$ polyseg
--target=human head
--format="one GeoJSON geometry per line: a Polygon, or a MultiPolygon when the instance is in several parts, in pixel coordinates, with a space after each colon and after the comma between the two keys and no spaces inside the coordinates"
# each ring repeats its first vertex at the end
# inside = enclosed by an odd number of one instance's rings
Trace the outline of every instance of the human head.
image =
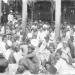
{"type": "Polygon", "coordinates": [[[52,54],[55,50],[55,46],[54,43],[50,43],[49,45],[49,49],[52,54]]]}
{"type": "Polygon", "coordinates": [[[61,56],[62,52],[61,49],[58,49],[55,55],[56,59],[59,60],[61,56]]]}

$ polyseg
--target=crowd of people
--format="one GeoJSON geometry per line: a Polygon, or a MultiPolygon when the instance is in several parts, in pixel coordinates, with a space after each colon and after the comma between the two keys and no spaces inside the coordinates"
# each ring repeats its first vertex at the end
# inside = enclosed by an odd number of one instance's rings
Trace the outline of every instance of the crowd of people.
{"type": "Polygon", "coordinates": [[[58,37],[56,41],[55,36],[55,25],[51,25],[47,22],[44,22],[40,20],[38,21],[33,21],[35,22],[28,21],[25,32],[23,31],[22,22],[21,24],[21,19],[17,19],[19,18],[13,16],[12,11],[10,11],[10,13],[7,18],[8,18],[8,22],[3,25],[0,26],[0,72],[11,72],[17,74],[22,74],[27,72],[31,74],[37,74],[41,73],[50,74],[75,74],[75,26],[70,25],[65,22],[64,23],[60,28],[60,37],[58,37]]]}

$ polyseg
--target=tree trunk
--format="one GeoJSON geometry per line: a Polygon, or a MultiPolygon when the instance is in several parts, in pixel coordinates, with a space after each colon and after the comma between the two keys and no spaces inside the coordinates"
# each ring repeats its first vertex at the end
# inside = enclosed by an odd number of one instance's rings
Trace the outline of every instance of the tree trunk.
{"type": "Polygon", "coordinates": [[[60,35],[60,31],[61,19],[61,0],[56,0],[56,4],[55,13],[55,37],[56,41],[57,39],[60,35]]]}
{"type": "Polygon", "coordinates": [[[23,31],[25,31],[25,28],[27,24],[27,0],[22,0],[22,21],[23,31]]]}

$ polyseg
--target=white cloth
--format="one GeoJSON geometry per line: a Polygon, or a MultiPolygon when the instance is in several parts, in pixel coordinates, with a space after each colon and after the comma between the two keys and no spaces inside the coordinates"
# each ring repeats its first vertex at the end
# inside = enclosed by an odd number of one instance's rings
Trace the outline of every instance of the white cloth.
{"type": "Polygon", "coordinates": [[[66,36],[67,42],[70,38],[70,31],[67,31],[66,34],[66,36]]]}
{"type": "Polygon", "coordinates": [[[75,43],[75,32],[73,33],[74,41],[75,43]]]}
{"type": "Polygon", "coordinates": [[[0,32],[0,34],[4,34],[5,30],[5,27],[3,25],[0,32]]]}
{"type": "Polygon", "coordinates": [[[51,32],[50,36],[51,34],[50,39],[53,40],[55,39],[55,32],[51,32]]]}
{"type": "Polygon", "coordinates": [[[69,56],[68,56],[70,52],[70,49],[67,47],[66,49],[62,49],[62,53],[61,57],[64,58],[69,62],[69,56]]]}
{"type": "Polygon", "coordinates": [[[31,42],[32,45],[36,47],[38,47],[39,43],[40,42],[36,39],[32,39],[31,42]]]}
{"type": "Polygon", "coordinates": [[[14,18],[15,17],[11,14],[9,14],[8,17],[8,22],[13,22],[14,18]]]}
{"type": "Polygon", "coordinates": [[[43,62],[44,60],[48,61],[50,55],[50,51],[49,51],[46,49],[42,50],[39,50],[37,54],[37,57],[40,59],[38,60],[43,62]]]}
{"type": "Polygon", "coordinates": [[[9,48],[5,53],[5,57],[8,61],[10,55],[12,52],[11,48],[10,50],[9,48]]]}
{"type": "Polygon", "coordinates": [[[12,45],[12,41],[11,40],[7,40],[7,45],[11,47],[12,45]]]}
{"type": "Polygon", "coordinates": [[[17,23],[17,20],[15,18],[13,21],[13,24],[17,23]]]}
{"type": "Polygon", "coordinates": [[[27,36],[28,38],[32,38],[33,34],[32,33],[28,33],[27,36]]]}
{"type": "Polygon", "coordinates": [[[37,39],[43,41],[47,33],[48,32],[40,31],[42,32],[39,31],[37,35],[37,39]]]}
{"type": "Polygon", "coordinates": [[[63,48],[63,44],[61,43],[60,42],[57,46],[57,49],[55,50],[63,48]]]}
{"type": "Polygon", "coordinates": [[[18,67],[18,64],[9,64],[8,66],[9,70],[9,74],[15,75],[18,67]]]}
{"type": "Polygon", "coordinates": [[[65,60],[61,58],[57,61],[57,62],[55,66],[57,70],[58,73],[61,74],[75,74],[75,67],[74,69],[71,65],[67,64],[65,60]]]}
{"type": "Polygon", "coordinates": [[[5,55],[6,50],[5,45],[7,44],[0,39],[0,53],[3,53],[5,55]]]}
{"type": "Polygon", "coordinates": [[[21,58],[23,58],[21,49],[19,52],[14,52],[14,54],[13,54],[16,61],[18,63],[21,58]]]}
{"type": "Polygon", "coordinates": [[[43,28],[47,28],[49,27],[45,24],[44,23],[43,28]]]}
{"type": "Polygon", "coordinates": [[[45,49],[45,48],[47,44],[45,40],[44,40],[41,45],[39,49],[40,51],[45,49]]]}

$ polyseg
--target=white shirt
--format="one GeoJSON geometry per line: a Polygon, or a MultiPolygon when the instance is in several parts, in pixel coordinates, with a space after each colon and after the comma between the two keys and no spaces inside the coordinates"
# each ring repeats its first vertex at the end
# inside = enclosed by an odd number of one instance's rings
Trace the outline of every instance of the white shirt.
{"type": "Polygon", "coordinates": [[[31,39],[30,43],[31,41],[31,43],[34,47],[38,47],[39,43],[38,39],[31,39]]]}
{"type": "Polygon", "coordinates": [[[8,61],[10,55],[12,52],[11,48],[10,50],[9,48],[5,53],[5,57],[8,61]]]}
{"type": "Polygon", "coordinates": [[[4,53],[2,54],[5,55],[6,49],[5,47],[6,43],[1,40],[1,37],[0,39],[0,53],[4,53]]]}
{"type": "Polygon", "coordinates": [[[69,62],[69,58],[68,54],[70,53],[70,49],[67,47],[66,49],[62,49],[62,53],[61,57],[64,58],[69,62]]]}
{"type": "Polygon", "coordinates": [[[53,40],[55,39],[55,32],[51,32],[50,36],[51,34],[50,39],[53,40]]]}
{"type": "Polygon", "coordinates": [[[21,49],[19,52],[14,52],[14,54],[13,54],[16,61],[18,63],[21,58],[23,58],[21,49]]]}
{"type": "Polygon", "coordinates": [[[3,25],[0,32],[0,34],[4,34],[5,30],[5,27],[3,25]]]}
{"type": "Polygon", "coordinates": [[[45,40],[44,40],[41,45],[39,49],[40,50],[44,50],[47,44],[45,40]]]}
{"type": "Polygon", "coordinates": [[[73,33],[74,41],[75,43],[75,32],[73,33]]]}
{"type": "Polygon", "coordinates": [[[67,31],[66,34],[66,36],[67,42],[70,38],[70,31],[67,31]]]}
{"type": "Polygon", "coordinates": [[[75,74],[75,67],[74,69],[71,65],[67,64],[65,60],[61,58],[57,61],[57,62],[55,66],[57,70],[58,73],[61,74],[75,74]]]}
{"type": "Polygon", "coordinates": [[[60,49],[64,47],[63,46],[62,42],[58,44],[56,49],[60,49]]]}
{"type": "Polygon", "coordinates": [[[17,21],[15,18],[13,21],[13,23],[14,25],[17,21]]]}
{"type": "Polygon", "coordinates": [[[28,38],[32,38],[33,34],[32,33],[28,33],[27,36],[28,38]]]}
{"type": "Polygon", "coordinates": [[[9,14],[8,17],[8,22],[13,22],[14,18],[15,17],[11,14],[9,14]]]}
{"type": "Polygon", "coordinates": [[[38,60],[43,62],[44,60],[48,61],[50,54],[50,52],[46,49],[42,50],[39,50],[37,54],[37,57],[40,59],[38,60]]]}
{"type": "Polygon", "coordinates": [[[40,32],[40,30],[37,35],[37,39],[43,41],[45,36],[46,36],[46,33],[43,31],[40,32]]]}

